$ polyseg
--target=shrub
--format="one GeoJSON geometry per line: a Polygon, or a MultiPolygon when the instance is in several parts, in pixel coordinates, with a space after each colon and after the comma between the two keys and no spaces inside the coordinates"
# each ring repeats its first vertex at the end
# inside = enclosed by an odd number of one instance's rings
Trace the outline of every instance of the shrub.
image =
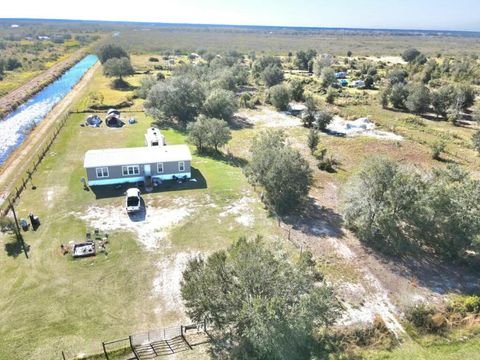
{"type": "Polygon", "coordinates": [[[329,87],[326,94],[326,102],[329,104],[333,104],[338,93],[337,92],[333,87],[329,87]]]}
{"type": "Polygon", "coordinates": [[[408,309],[405,314],[406,319],[411,323],[418,329],[428,329],[431,319],[432,315],[435,314],[435,309],[430,305],[423,303],[418,303],[408,309]]]}
{"type": "Polygon", "coordinates": [[[289,89],[286,85],[280,84],[281,85],[276,85],[270,88],[270,89],[268,93],[270,103],[278,110],[283,111],[287,109],[289,104],[290,98],[290,93],[289,89]]]}
{"type": "Polygon", "coordinates": [[[435,141],[431,146],[431,153],[432,159],[436,160],[440,160],[441,158],[441,154],[445,151],[446,147],[446,143],[443,141],[435,141]]]}
{"type": "Polygon", "coordinates": [[[333,115],[328,110],[324,109],[320,109],[315,115],[315,128],[321,131],[325,131],[327,126],[328,126],[333,119],[333,115]]]}
{"type": "Polygon", "coordinates": [[[149,62],[159,62],[159,59],[156,57],[151,57],[147,60],[149,60],[149,62]]]}
{"type": "Polygon", "coordinates": [[[480,295],[471,295],[469,296],[457,296],[453,299],[449,305],[449,310],[454,312],[458,312],[464,314],[471,313],[480,314],[480,295]]]}
{"type": "Polygon", "coordinates": [[[312,154],[314,153],[319,143],[319,135],[316,129],[310,129],[308,135],[307,140],[307,144],[312,154]]]}

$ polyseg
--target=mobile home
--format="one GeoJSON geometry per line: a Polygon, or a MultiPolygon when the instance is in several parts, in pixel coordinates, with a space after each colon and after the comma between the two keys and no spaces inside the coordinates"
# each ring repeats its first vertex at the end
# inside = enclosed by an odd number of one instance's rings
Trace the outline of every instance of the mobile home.
{"type": "Polygon", "coordinates": [[[84,166],[87,176],[87,182],[89,186],[108,185],[143,182],[149,183],[153,180],[187,179],[191,177],[191,163],[192,157],[189,149],[187,145],[167,145],[160,146],[110,149],[92,150],[87,151],[84,158],[84,166]]]}

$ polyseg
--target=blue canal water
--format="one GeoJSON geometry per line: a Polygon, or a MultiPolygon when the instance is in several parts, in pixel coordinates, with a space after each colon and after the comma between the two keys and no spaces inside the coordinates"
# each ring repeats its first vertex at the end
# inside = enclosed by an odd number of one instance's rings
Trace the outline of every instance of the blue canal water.
{"type": "Polygon", "coordinates": [[[4,163],[15,149],[24,142],[30,130],[41,122],[57,103],[65,97],[79,81],[86,71],[92,67],[97,62],[98,58],[94,55],[88,55],[68,70],[59,78],[47,86],[0,121],[0,165],[4,163]]]}

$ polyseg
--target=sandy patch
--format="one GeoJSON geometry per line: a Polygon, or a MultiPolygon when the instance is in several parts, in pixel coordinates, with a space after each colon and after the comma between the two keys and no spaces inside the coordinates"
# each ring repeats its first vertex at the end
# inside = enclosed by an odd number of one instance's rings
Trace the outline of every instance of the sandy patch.
{"type": "Polygon", "coordinates": [[[350,303],[344,303],[345,310],[344,314],[338,323],[346,326],[356,324],[371,324],[374,320],[376,315],[380,316],[383,320],[388,329],[398,336],[406,331],[397,319],[398,312],[396,308],[389,299],[387,291],[376,277],[367,271],[364,271],[364,278],[368,291],[362,284],[347,284],[350,288],[357,292],[356,297],[359,293],[363,298],[359,306],[355,306],[350,303]]]}
{"type": "Polygon", "coordinates": [[[115,206],[101,207],[95,206],[88,208],[85,213],[77,216],[89,223],[89,225],[104,231],[127,230],[135,233],[138,239],[149,251],[158,248],[165,240],[170,230],[177,225],[194,212],[194,206],[182,200],[177,200],[174,204],[174,206],[157,208],[152,206],[147,206],[146,212],[142,212],[130,217],[122,206],[115,206]]]}
{"type": "Polygon", "coordinates": [[[332,122],[327,126],[327,130],[331,132],[344,135],[348,137],[363,136],[367,136],[381,139],[386,140],[399,141],[404,140],[402,136],[389,132],[384,131],[376,130],[376,125],[367,118],[361,118],[351,121],[346,120],[338,116],[334,116],[332,122]]]}
{"type": "Polygon", "coordinates": [[[240,112],[235,115],[239,117],[243,118],[249,123],[253,125],[257,125],[265,127],[295,127],[301,125],[301,120],[297,117],[289,115],[284,112],[279,112],[265,108],[254,113],[248,112],[240,112]]]}
{"type": "Polygon", "coordinates": [[[372,57],[367,57],[367,59],[373,61],[380,62],[380,61],[389,63],[394,64],[407,64],[407,62],[403,60],[401,56],[382,56],[378,57],[370,56],[372,57]]]}
{"type": "Polygon", "coordinates": [[[190,260],[198,256],[198,252],[181,252],[173,255],[167,259],[158,263],[158,272],[153,282],[153,296],[160,299],[158,300],[159,307],[154,311],[158,314],[164,314],[167,312],[172,311],[180,313],[183,313],[184,306],[181,297],[181,286],[182,274],[190,260]]]}
{"type": "Polygon", "coordinates": [[[251,205],[256,200],[251,197],[245,196],[240,199],[229,205],[224,208],[224,211],[218,215],[222,218],[231,215],[235,216],[235,221],[240,224],[247,227],[251,227],[254,225],[255,219],[251,205]]]}

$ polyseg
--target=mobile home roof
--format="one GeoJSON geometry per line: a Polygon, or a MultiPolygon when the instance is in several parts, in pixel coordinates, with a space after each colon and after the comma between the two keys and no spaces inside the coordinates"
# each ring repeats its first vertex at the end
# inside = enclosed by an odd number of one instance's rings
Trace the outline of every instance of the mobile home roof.
{"type": "Polygon", "coordinates": [[[154,147],[146,147],[126,148],[110,149],[90,150],[86,152],[84,160],[84,168],[89,168],[111,166],[156,163],[178,161],[191,161],[191,154],[187,145],[166,145],[168,146],[154,147]]]}

